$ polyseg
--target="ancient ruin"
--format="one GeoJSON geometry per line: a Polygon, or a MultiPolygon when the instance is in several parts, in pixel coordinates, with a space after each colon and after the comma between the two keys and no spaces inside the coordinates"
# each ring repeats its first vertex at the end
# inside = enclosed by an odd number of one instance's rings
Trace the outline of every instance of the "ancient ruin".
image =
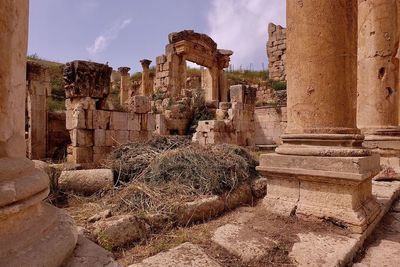
{"type": "MultiPolygon", "coordinates": [[[[111,152],[113,145],[130,141],[139,140],[147,140],[151,135],[155,128],[155,117],[150,113],[150,101],[148,97],[144,96],[134,96],[129,109],[132,112],[122,112],[116,111],[108,105],[107,98],[110,88],[111,68],[106,65],[83,61],[74,61],[66,64],[64,71],[65,87],[67,100],[66,101],[66,127],[70,132],[72,144],[68,147],[68,161],[75,163],[87,163],[98,162],[105,157],[111,152]]],[[[122,74],[120,79],[125,81],[120,84],[125,84],[126,74],[122,74]]]]}
{"type": "Polygon", "coordinates": [[[220,49],[208,35],[188,30],[171,33],[164,54],[156,58],[154,67],[151,59],[143,59],[134,66],[114,69],[107,64],[78,60],[63,64],[31,56],[27,57],[29,0],[3,0],[0,14],[0,266],[130,267],[155,266],[399,266],[400,236],[400,204],[399,17],[399,0],[330,0],[286,1],[287,28],[270,23],[268,29],[269,78],[266,71],[233,71],[228,68],[233,51],[220,49]],[[187,61],[198,64],[200,68],[187,67],[187,61]]]}
{"type": "Polygon", "coordinates": [[[217,44],[211,38],[206,35],[187,30],[182,32],[172,33],[169,36],[169,43],[166,47],[164,55],[157,57],[156,62],[156,74],[154,87],[155,91],[166,93],[170,96],[175,97],[182,95],[186,84],[186,60],[205,67],[203,87],[206,93],[206,100],[215,100],[225,102],[228,100],[228,89],[224,74],[224,69],[228,67],[230,61],[230,57],[234,52],[227,50],[217,49],[217,44]]]}
{"type": "Polygon", "coordinates": [[[268,32],[269,38],[267,44],[267,53],[269,61],[268,67],[270,79],[276,81],[286,81],[286,29],[281,26],[270,23],[268,26],[268,32]]]}

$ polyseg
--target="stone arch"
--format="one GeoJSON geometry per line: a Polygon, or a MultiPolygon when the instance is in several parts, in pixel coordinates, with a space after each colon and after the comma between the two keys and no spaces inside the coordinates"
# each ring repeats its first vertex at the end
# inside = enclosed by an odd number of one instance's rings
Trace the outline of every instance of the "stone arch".
{"type": "Polygon", "coordinates": [[[227,101],[227,84],[223,69],[229,67],[230,57],[234,52],[228,50],[218,49],[215,41],[207,35],[195,32],[191,30],[180,31],[169,34],[169,43],[166,47],[165,54],[161,56],[157,57],[157,65],[155,86],[156,91],[167,92],[174,97],[178,97],[185,88],[186,74],[186,61],[190,61],[206,68],[203,77],[207,81],[204,82],[206,94],[206,100],[210,100],[227,101]]]}

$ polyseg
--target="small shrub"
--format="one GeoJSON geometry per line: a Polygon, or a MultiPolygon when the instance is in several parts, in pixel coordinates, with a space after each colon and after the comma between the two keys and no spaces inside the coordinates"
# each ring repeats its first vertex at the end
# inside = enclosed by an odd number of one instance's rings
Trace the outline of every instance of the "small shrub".
{"type": "Polygon", "coordinates": [[[271,83],[271,87],[276,91],[286,90],[287,88],[287,83],[282,81],[272,81],[271,83]]]}

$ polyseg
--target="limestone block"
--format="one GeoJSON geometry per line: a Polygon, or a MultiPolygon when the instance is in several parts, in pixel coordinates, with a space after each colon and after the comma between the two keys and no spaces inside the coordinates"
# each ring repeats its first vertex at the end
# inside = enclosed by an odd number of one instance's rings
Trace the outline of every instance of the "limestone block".
{"type": "Polygon", "coordinates": [[[104,98],[109,94],[111,81],[111,76],[112,68],[107,65],[91,62],[85,61],[81,61],[77,60],[72,62],[66,63],[64,69],[64,77],[66,98],[84,97],[99,98],[104,98]]]}
{"type": "Polygon", "coordinates": [[[227,210],[231,210],[243,205],[250,204],[253,202],[253,196],[250,185],[246,184],[243,184],[236,189],[232,192],[223,195],[223,199],[225,200],[225,207],[227,210]]]}
{"type": "Polygon", "coordinates": [[[167,123],[165,118],[163,114],[156,114],[155,116],[155,120],[156,128],[155,130],[157,134],[162,135],[168,135],[167,123]]]}
{"type": "Polygon", "coordinates": [[[78,98],[66,99],[65,102],[66,110],[82,109],[87,110],[96,110],[96,100],[89,97],[80,97],[78,98]]]}
{"type": "Polygon", "coordinates": [[[121,215],[119,216],[115,216],[95,223],[95,230],[94,232],[97,237],[98,242],[102,245],[108,247],[115,248],[123,246],[129,243],[143,239],[146,237],[150,230],[149,226],[144,222],[135,216],[131,215],[121,215]]]}
{"type": "Polygon", "coordinates": [[[140,125],[141,120],[140,119],[140,115],[135,113],[129,113],[128,116],[128,130],[131,131],[139,131],[141,128],[141,123],[140,125]]]}
{"type": "Polygon", "coordinates": [[[113,111],[115,112],[111,112],[110,119],[110,129],[113,130],[119,131],[120,130],[128,130],[128,113],[122,112],[117,112],[113,111]]]}
{"type": "Polygon", "coordinates": [[[69,146],[68,149],[68,162],[77,163],[91,163],[93,160],[93,151],[92,147],[77,147],[69,146]]]}
{"type": "Polygon", "coordinates": [[[228,118],[229,117],[228,112],[227,110],[217,109],[216,112],[216,119],[219,120],[223,120],[228,118]]]}
{"type": "Polygon", "coordinates": [[[206,121],[199,121],[199,123],[197,129],[198,132],[212,132],[210,131],[216,132],[220,132],[224,131],[225,127],[225,122],[221,120],[208,120],[206,121]]]}
{"type": "Polygon", "coordinates": [[[94,146],[95,146],[99,147],[106,146],[106,130],[101,129],[98,129],[94,130],[94,146]]]}
{"type": "Polygon", "coordinates": [[[67,130],[78,129],[86,129],[85,113],[83,109],[75,109],[73,110],[67,110],[66,113],[66,128],[67,130]]]}
{"type": "Polygon", "coordinates": [[[133,131],[129,131],[129,141],[132,142],[138,141],[140,138],[140,132],[139,130],[135,130],[133,131]]]}
{"type": "Polygon", "coordinates": [[[93,146],[94,143],[93,138],[93,131],[91,130],[74,129],[69,131],[72,144],[72,146],[79,147],[86,147],[93,146]]]}
{"type": "Polygon", "coordinates": [[[129,267],[152,267],[161,266],[186,267],[190,266],[203,267],[221,267],[221,265],[211,258],[204,252],[202,248],[198,246],[191,243],[185,243],[165,252],[163,252],[142,261],[142,263],[130,265],[129,267]]]}
{"type": "Polygon", "coordinates": [[[129,131],[125,130],[123,131],[107,130],[106,133],[106,146],[112,146],[127,143],[129,140],[129,131]]]}
{"type": "Polygon", "coordinates": [[[150,98],[146,96],[137,96],[139,95],[132,97],[132,103],[130,107],[130,110],[135,113],[142,114],[147,113],[151,111],[151,107],[150,98]]]}
{"type": "Polygon", "coordinates": [[[101,129],[106,130],[110,129],[110,122],[111,112],[109,111],[97,110],[93,112],[93,125],[94,129],[101,129]]]}
{"type": "Polygon", "coordinates": [[[147,129],[150,132],[154,132],[156,129],[156,115],[154,114],[148,114],[147,129]]]}
{"type": "Polygon", "coordinates": [[[113,174],[112,170],[108,169],[96,169],[94,170],[85,170],[63,171],[61,174],[58,181],[59,187],[60,189],[68,191],[72,191],[77,193],[81,193],[86,195],[90,195],[104,189],[112,188],[114,181],[113,174]]]}

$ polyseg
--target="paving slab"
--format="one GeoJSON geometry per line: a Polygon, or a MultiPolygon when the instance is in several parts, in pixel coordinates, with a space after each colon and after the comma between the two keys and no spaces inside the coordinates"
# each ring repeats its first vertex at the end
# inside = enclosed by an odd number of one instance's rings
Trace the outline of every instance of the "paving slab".
{"type": "Polygon", "coordinates": [[[272,247],[277,244],[272,240],[265,236],[260,235],[259,233],[250,228],[245,225],[227,224],[217,229],[212,237],[212,241],[224,248],[231,253],[241,258],[243,262],[249,262],[253,260],[257,260],[263,257],[268,251],[272,247]]]}
{"type": "Polygon", "coordinates": [[[392,212],[386,215],[382,222],[377,228],[372,237],[373,242],[367,246],[366,251],[364,256],[360,262],[352,265],[356,267],[383,266],[400,266],[400,213],[392,212]]]}
{"type": "Polygon", "coordinates": [[[166,252],[163,252],[151,257],[144,260],[140,263],[131,265],[128,267],[221,267],[218,263],[212,259],[198,246],[191,243],[185,243],[181,245],[166,252]]]}
{"type": "Polygon", "coordinates": [[[113,259],[113,255],[109,252],[93,242],[86,238],[82,235],[79,235],[77,245],[74,251],[72,257],[62,266],[67,267],[122,267],[113,259]]]}

